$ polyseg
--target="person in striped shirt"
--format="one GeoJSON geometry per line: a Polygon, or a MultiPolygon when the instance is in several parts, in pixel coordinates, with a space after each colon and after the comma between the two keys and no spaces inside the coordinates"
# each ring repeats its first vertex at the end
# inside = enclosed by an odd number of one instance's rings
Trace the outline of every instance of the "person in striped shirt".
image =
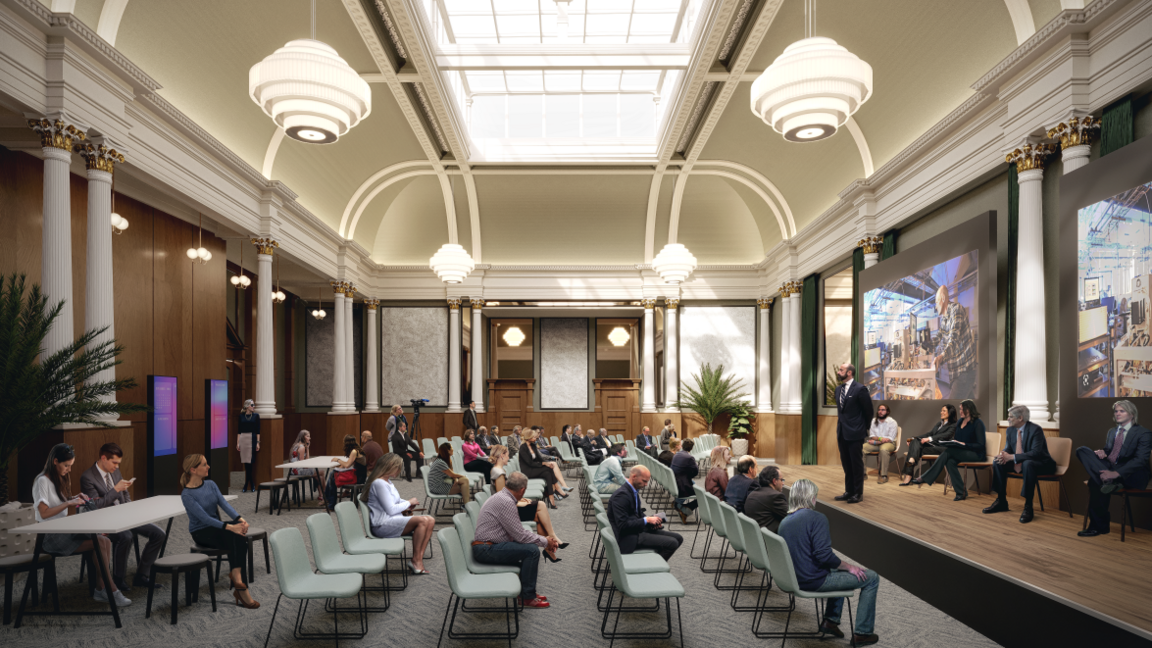
{"type": "Polygon", "coordinates": [[[556,538],[541,536],[526,529],[521,523],[516,503],[523,497],[529,480],[524,473],[514,472],[507,478],[505,488],[488,498],[483,505],[477,521],[472,549],[474,558],[477,562],[489,564],[514,565],[520,567],[521,601],[525,607],[538,608],[551,607],[546,597],[538,595],[536,588],[540,553],[537,547],[542,547],[550,560],[556,561],[555,551],[562,547],[556,538]]]}

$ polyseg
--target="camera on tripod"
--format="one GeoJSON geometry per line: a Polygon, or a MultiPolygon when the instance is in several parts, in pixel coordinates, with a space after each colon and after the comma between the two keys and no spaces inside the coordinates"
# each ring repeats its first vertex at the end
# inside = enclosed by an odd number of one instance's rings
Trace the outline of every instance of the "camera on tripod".
{"type": "Polygon", "coordinates": [[[429,399],[410,399],[410,403],[412,407],[414,412],[419,412],[419,410],[422,405],[430,402],[429,399]]]}
{"type": "Polygon", "coordinates": [[[421,406],[430,402],[429,399],[410,399],[410,403],[412,407],[414,416],[410,432],[413,438],[419,439],[418,430],[420,411],[421,406]]]}

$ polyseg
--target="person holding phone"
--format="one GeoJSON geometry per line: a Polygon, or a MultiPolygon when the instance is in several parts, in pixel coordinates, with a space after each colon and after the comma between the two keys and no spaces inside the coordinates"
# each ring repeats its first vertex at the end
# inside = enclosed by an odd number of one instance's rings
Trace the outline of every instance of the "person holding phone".
{"type": "Polygon", "coordinates": [[[632,554],[638,549],[651,549],[668,562],[683,542],[683,537],[679,534],[663,529],[664,518],[658,515],[644,516],[645,509],[641,507],[639,491],[646,487],[652,476],[646,467],[637,465],[631,468],[627,482],[616,490],[607,504],[608,517],[622,554],[632,554]]]}
{"type": "MultiPolygon", "coordinates": [[[[124,451],[115,443],[106,443],[100,448],[97,462],[83,473],[80,478],[81,490],[92,501],[96,508],[101,509],[129,503],[133,499],[128,491],[135,479],[124,481],[120,469],[124,451]]],[[[128,561],[135,534],[144,537],[147,541],[139,560],[131,586],[147,587],[150,583],[147,575],[151,573],[151,566],[158,556],[166,538],[165,531],[153,524],[148,524],[108,536],[114,547],[112,566],[112,579],[120,591],[131,591],[126,578],[128,561]]]]}
{"type": "Polygon", "coordinates": [[[392,481],[402,473],[402,457],[394,453],[388,453],[377,461],[367,479],[367,488],[363,489],[358,497],[370,510],[370,528],[373,535],[382,538],[396,538],[410,534],[413,540],[412,559],[408,564],[414,575],[427,575],[422,556],[434,530],[435,517],[412,515],[413,510],[420,504],[418,498],[402,499],[392,481]]]}
{"type": "MultiPolygon", "coordinates": [[[[54,446],[51,450],[43,471],[36,479],[33,486],[33,501],[35,505],[35,517],[38,522],[67,517],[69,507],[77,510],[88,503],[89,498],[82,493],[73,496],[70,491],[70,472],[75,460],[73,446],[61,443],[54,446]]],[[[87,534],[45,534],[41,549],[52,556],[61,557],[92,551],[92,542],[87,534]]],[[[105,603],[110,589],[118,607],[122,608],[131,605],[132,601],[126,598],[113,581],[106,589],[102,571],[92,565],[92,572],[95,576],[96,588],[93,599],[105,603]]],[[[105,565],[111,565],[111,542],[107,537],[100,535],[98,541],[105,565]]]]}

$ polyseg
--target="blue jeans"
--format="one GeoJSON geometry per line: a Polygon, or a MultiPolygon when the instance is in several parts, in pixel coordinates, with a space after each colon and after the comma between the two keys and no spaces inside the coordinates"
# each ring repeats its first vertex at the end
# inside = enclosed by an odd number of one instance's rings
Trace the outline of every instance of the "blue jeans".
{"type": "MultiPolygon", "coordinates": [[[[855,633],[860,634],[871,634],[874,629],[876,595],[879,584],[878,574],[871,570],[865,570],[866,580],[860,581],[848,571],[835,570],[830,572],[822,586],[816,590],[822,592],[861,589],[855,615],[855,633]]],[[[843,598],[827,599],[824,618],[839,625],[844,602],[843,598]]]]}
{"type": "Polygon", "coordinates": [[[490,545],[474,545],[472,548],[474,561],[481,563],[518,566],[520,568],[521,596],[524,600],[533,600],[536,595],[536,585],[538,569],[540,558],[540,549],[537,545],[507,542],[490,545]]]}

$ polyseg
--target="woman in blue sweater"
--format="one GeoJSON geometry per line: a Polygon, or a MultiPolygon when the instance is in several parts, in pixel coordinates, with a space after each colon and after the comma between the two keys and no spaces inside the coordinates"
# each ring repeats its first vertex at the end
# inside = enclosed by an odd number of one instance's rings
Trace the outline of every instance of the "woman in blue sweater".
{"type": "Polygon", "coordinates": [[[956,493],[954,501],[961,501],[967,498],[966,486],[957,464],[965,462],[981,462],[986,460],[986,430],[975,403],[971,400],[966,400],[961,403],[960,409],[961,415],[956,427],[955,437],[947,445],[931,468],[924,473],[920,479],[915,479],[910,483],[932,485],[942,471],[946,469],[956,493]]]}
{"type": "Polygon", "coordinates": [[[181,498],[189,519],[189,530],[194,542],[201,546],[217,548],[226,551],[231,568],[230,575],[237,605],[254,610],[260,606],[248,593],[246,569],[248,545],[245,536],[250,526],[224,498],[214,481],[206,480],[209,474],[209,466],[205,456],[200,454],[191,454],[185,458],[179,482],[182,488],[181,498]],[[232,520],[226,523],[221,520],[219,514],[221,508],[232,520]]]}

